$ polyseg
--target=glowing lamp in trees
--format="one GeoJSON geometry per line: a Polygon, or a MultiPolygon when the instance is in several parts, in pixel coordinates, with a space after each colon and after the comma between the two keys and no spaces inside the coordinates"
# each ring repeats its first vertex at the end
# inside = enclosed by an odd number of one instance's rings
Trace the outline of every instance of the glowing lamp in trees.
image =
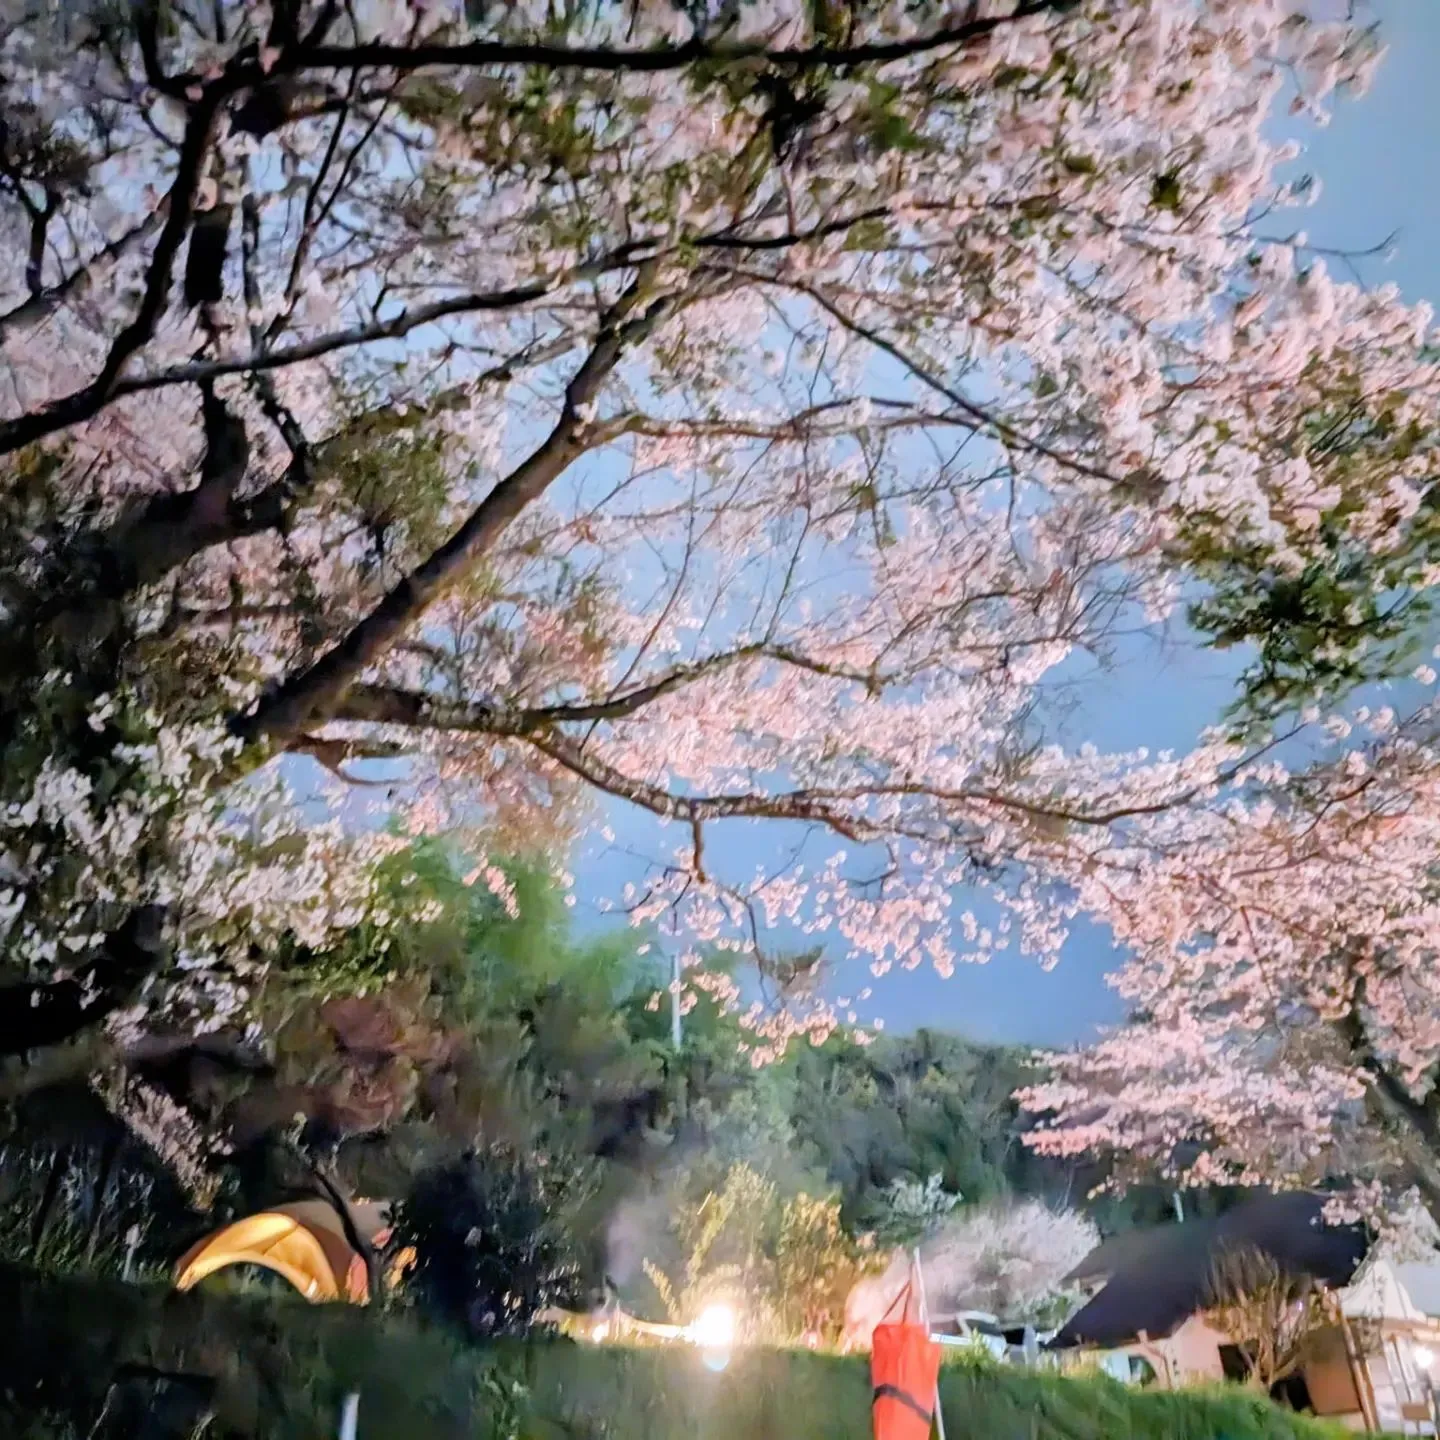
{"type": "Polygon", "coordinates": [[[687,1329],[687,1337],[702,1353],[702,1357],[707,1367],[717,1371],[723,1370],[728,1364],[737,1333],[737,1316],[733,1305],[715,1302],[705,1307],[687,1329]]]}

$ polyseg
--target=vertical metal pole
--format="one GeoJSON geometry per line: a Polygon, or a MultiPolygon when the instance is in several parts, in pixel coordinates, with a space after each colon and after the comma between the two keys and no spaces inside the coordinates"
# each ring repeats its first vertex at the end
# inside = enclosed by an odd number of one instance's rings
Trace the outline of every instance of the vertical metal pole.
{"type": "Polygon", "coordinates": [[[358,1417],[359,1392],[351,1392],[345,1396],[342,1405],[339,1432],[339,1440],[356,1440],[358,1417]]]}
{"type": "Polygon", "coordinates": [[[673,1050],[678,1054],[682,1044],[681,1007],[681,964],[678,950],[672,958],[671,1003],[671,1041],[673,1050]]]}
{"type": "Polygon", "coordinates": [[[1184,1223],[1184,1214],[1182,1194],[1178,1191],[1173,1193],[1173,1206],[1177,1223],[1184,1223]]]}
{"type": "MultiPolygon", "coordinates": [[[[915,1247],[912,1252],[912,1260],[916,1279],[919,1298],[920,1318],[928,1339],[930,1332],[930,1322],[927,1299],[919,1248],[915,1247]]],[[[938,1440],[946,1440],[946,1435],[940,1398],[939,1377],[937,1372],[936,1389],[934,1399],[934,1412],[938,1436],[938,1440]]]]}

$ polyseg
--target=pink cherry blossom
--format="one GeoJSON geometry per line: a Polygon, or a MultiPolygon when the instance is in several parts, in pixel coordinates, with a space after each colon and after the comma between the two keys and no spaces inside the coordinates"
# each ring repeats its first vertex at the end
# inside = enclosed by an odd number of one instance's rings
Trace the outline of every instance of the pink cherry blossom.
{"type": "MultiPolygon", "coordinates": [[[[1291,97],[1317,114],[1379,58],[1368,26],[1311,20],[1285,0],[1092,0],[1067,6],[865,7],[838,40],[800,0],[748,4],[704,31],[666,4],[554,7],[306,3],[289,42],[262,0],[224,0],[151,35],[145,16],[103,47],[79,16],[0,31],[2,97],[38,153],[71,157],[84,183],[33,167],[1,192],[0,636],[50,643],[83,608],[65,590],[98,550],[124,655],[113,677],[35,660],[12,712],[26,734],[82,685],[119,707],[81,722],[108,750],[88,768],[60,752],[18,768],[0,795],[7,953],[28,975],[61,979],[105,937],[98,909],[163,908],[175,962],[162,1001],[209,1024],[244,1012],[248,966],[289,933],[318,948],[370,911],[375,862],[393,843],[297,803],[314,764],[349,787],[389,765],[402,832],[468,828],[478,854],[564,849],[599,794],[670,827],[624,910],[678,946],[715,945],[758,962],[767,993],[742,1015],[758,1063],[839,1023],[814,972],[785,970],[776,934],[801,934],[884,972],[983,961],[1010,945],[1053,964],[1077,915],[1097,916],[1135,956],[1122,983],[1145,995],[1151,973],[1197,986],[1229,959],[1248,1004],[1263,990],[1254,956],[1314,926],[1302,1002],[1339,1014],[1351,958],[1386,937],[1418,964],[1428,920],[1395,918],[1430,835],[1421,803],[1431,784],[1416,726],[1368,717],[1315,774],[1282,775],[1220,735],[1183,757],[1067,752],[1049,741],[1041,699],[1060,666],[1130,625],[1161,625],[1204,556],[1246,554],[1277,577],[1302,573],[1336,546],[1416,593],[1436,580],[1411,554],[1436,465],[1431,313],[1339,278],[1255,218],[1298,201],[1266,124],[1291,97]],[[733,874],[711,865],[706,836],[742,821],[778,830],[788,862],[733,874]],[[1372,453],[1304,441],[1343,396],[1358,431],[1407,437],[1372,453]],[[1370,899],[1334,878],[1352,863],[1377,868],[1370,899]],[[968,884],[999,914],[983,924],[954,898],[968,884]],[[114,795],[96,785],[112,759],[134,768],[114,795]],[[1278,921],[1238,901],[1251,887],[1270,893],[1278,921]],[[1347,786],[1387,804],[1357,820],[1347,786]]],[[[1375,963],[1364,976],[1382,1050],[1414,1082],[1431,1042],[1399,1027],[1406,986],[1375,963]]],[[[1275,1082],[1307,1120],[1359,1093],[1344,1066],[1303,1089],[1289,1071],[1275,1082]]],[[[1209,1022],[1178,1012],[1176,1053],[1201,1061],[1209,1022]]],[[[474,879],[513,901],[489,858],[474,879]]],[[[116,1025],[162,1002],[145,992],[116,1025]]],[[[1217,1117],[1245,1111],[1227,1087],[1217,1117]]]]}

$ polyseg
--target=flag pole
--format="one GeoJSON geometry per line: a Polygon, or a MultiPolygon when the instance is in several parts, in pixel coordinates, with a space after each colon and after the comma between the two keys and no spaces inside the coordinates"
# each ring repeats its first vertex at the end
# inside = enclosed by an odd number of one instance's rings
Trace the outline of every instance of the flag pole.
{"type": "MultiPolygon", "coordinates": [[[[930,1334],[930,1321],[927,1298],[918,1245],[912,1251],[912,1262],[917,1284],[921,1322],[928,1340],[930,1334]]],[[[947,1440],[940,1400],[939,1375],[937,1370],[936,1387],[934,1399],[934,1413],[939,1440],[947,1440]]]]}

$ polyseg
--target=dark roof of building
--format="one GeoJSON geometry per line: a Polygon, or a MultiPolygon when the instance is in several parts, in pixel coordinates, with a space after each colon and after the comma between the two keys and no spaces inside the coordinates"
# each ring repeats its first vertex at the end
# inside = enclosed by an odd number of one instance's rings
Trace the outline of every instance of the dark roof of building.
{"type": "Polygon", "coordinates": [[[1148,1264],[1152,1257],[1162,1255],[1173,1242],[1172,1233],[1179,1226],[1162,1224],[1120,1233],[1105,1240],[1088,1254],[1065,1276],[1064,1285],[1090,1287],[1107,1281],[1118,1271],[1131,1266],[1148,1264]]]}
{"type": "Polygon", "coordinates": [[[1071,1274],[1078,1279],[1109,1272],[1109,1282],[1071,1318],[1050,1343],[1052,1349],[1087,1345],[1114,1347],[1131,1342],[1143,1332],[1153,1339],[1169,1335],[1190,1315],[1212,1303],[1211,1280],[1216,1260],[1227,1251],[1259,1249],[1292,1274],[1308,1276],[1330,1286],[1347,1284],[1363,1257],[1367,1243],[1360,1227],[1335,1227],[1322,1224],[1325,1196],[1308,1192],[1289,1192],[1250,1198],[1218,1218],[1157,1227],[1137,1234],[1145,1237],[1114,1248],[1091,1267],[1095,1252],[1071,1274]]]}

